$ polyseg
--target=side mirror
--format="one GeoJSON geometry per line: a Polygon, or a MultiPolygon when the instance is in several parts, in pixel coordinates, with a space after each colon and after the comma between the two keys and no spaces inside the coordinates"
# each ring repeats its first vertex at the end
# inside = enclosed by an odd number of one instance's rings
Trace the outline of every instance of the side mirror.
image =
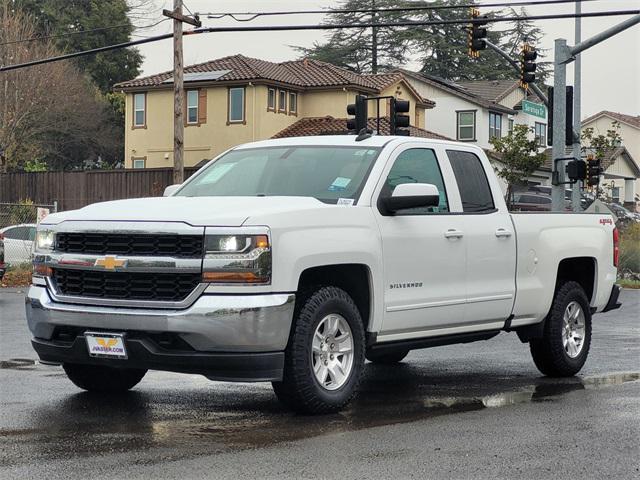
{"type": "Polygon", "coordinates": [[[423,207],[437,206],[440,200],[438,188],[434,184],[406,183],[396,186],[391,196],[387,197],[381,199],[382,205],[387,212],[394,213],[400,210],[412,208],[423,207]]]}
{"type": "Polygon", "coordinates": [[[181,186],[181,184],[174,184],[166,187],[163,194],[164,197],[172,196],[181,186]]]}

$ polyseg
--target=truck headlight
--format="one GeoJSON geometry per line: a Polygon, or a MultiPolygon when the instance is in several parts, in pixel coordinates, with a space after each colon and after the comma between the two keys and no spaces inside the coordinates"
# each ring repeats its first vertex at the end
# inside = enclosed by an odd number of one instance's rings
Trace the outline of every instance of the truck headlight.
{"type": "Polygon", "coordinates": [[[211,229],[207,229],[205,236],[205,251],[203,263],[203,281],[208,283],[223,284],[237,284],[260,285],[271,284],[271,248],[268,234],[224,234],[210,233],[211,229]]]}
{"type": "Polygon", "coordinates": [[[55,241],[55,233],[51,230],[44,229],[36,231],[35,248],[35,252],[48,252],[53,250],[55,241]]]}

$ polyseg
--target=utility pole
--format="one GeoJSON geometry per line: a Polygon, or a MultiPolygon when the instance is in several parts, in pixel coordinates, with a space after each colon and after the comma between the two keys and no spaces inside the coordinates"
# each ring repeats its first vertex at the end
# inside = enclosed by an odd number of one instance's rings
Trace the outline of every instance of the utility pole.
{"type": "Polygon", "coordinates": [[[163,10],[163,15],[173,19],[173,37],[174,67],[173,72],[174,94],[174,146],[173,151],[174,161],[173,184],[181,184],[184,180],[184,133],[183,104],[184,96],[183,79],[184,69],[183,60],[182,23],[185,22],[200,28],[201,24],[198,18],[191,18],[182,14],[182,0],[174,0],[174,7],[173,11],[167,10],[163,10]]]}
{"type": "MultiPolygon", "coordinates": [[[[377,74],[378,68],[378,27],[374,26],[372,28],[372,63],[371,68],[372,74],[377,74]]],[[[376,0],[371,0],[372,10],[372,23],[375,24],[377,20],[375,11],[376,5],[376,0]]]]}
{"type": "MultiPolygon", "coordinates": [[[[577,55],[574,68],[573,116],[573,129],[576,135],[573,144],[573,157],[577,159],[581,159],[581,145],[580,141],[581,127],[581,56],[577,55]]],[[[582,181],[578,181],[573,185],[572,192],[572,211],[577,212],[582,211],[581,204],[581,193],[582,181]]],[[[574,44],[578,45],[581,41],[581,19],[578,15],[575,20],[574,44]]],[[[577,0],[575,6],[576,15],[581,14],[581,0],[577,0]]]]}
{"type": "MultiPolygon", "coordinates": [[[[564,164],[556,160],[564,157],[565,139],[566,75],[566,65],[574,61],[581,52],[633,26],[640,23],[640,15],[635,15],[629,19],[571,47],[567,45],[566,39],[556,39],[554,57],[553,138],[552,152],[553,158],[552,211],[564,211],[564,205],[565,175],[564,164]]],[[[575,149],[576,139],[572,143],[575,149]]]]}

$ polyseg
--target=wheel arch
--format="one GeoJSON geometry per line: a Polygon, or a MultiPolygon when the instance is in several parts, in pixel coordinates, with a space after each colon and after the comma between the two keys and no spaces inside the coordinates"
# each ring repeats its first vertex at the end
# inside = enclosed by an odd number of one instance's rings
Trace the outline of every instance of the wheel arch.
{"type": "Polygon", "coordinates": [[[560,261],[556,273],[556,279],[554,293],[567,281],[574,281],[581,285],[590,303],[592,302],[594,294],[596,290],[597,268],[597,259],[593,257],[584,256],[582,257],[575,257],[565,258],[560,261]]]}
{"type": "Polygon", "coordinates": [[[369,266],[361,263],[345,263],[341,264],[331,264],[309,267],[302,271],[298,280],[297,292],[299,294],[312,287],[321,286],[334,286],[340,288],[350,295],[357,307],[363,321],[365,331],[371,326],[373,319],[373,276],[369,266]]]}

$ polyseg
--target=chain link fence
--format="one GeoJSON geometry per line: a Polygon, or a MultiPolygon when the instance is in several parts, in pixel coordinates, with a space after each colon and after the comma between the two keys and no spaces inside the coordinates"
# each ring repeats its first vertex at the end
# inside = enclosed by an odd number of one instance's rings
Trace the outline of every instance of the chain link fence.
{"type": "Polygon", "coordinates": [[[4,261],[8,268],[30,267],[32,247],[35,236],[36,225],[48,214],[57,212],[57,204],[48,205],[36,204],[28,202],[20,203],[0,203],[0,233],[4,247],[4,261]]]}

